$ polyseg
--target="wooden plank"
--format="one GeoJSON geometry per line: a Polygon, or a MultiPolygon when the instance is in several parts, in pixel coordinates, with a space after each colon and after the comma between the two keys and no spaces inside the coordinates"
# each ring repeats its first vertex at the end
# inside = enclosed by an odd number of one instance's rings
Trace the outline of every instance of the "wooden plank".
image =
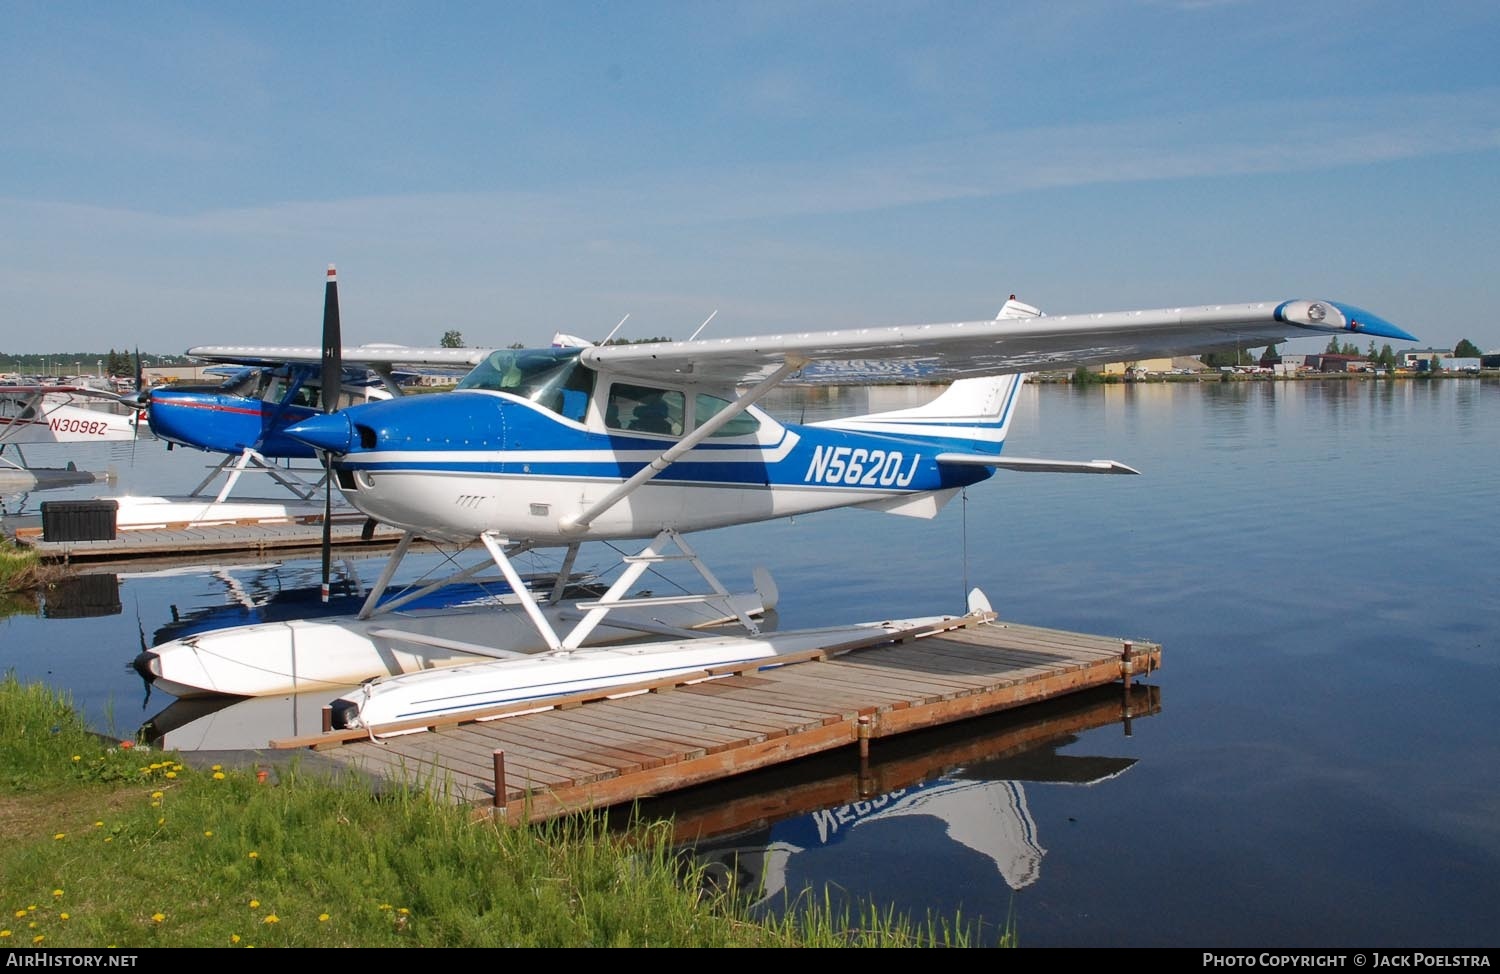
{"type": "Polygon", "coordinates": [[[1084,669],[1072,670],[1039,677],[1016,684],[997,688],[990,692],[938,703],[923,707],[880,713],[871,731],[872,737],[883,737],[936,726],[1053,697],[1063,693],[1112,682],[1114,677],[1106,663],[1092,672],[1084,669]]]}
{"type": "Polygon", "coordinates": [[[523,718],[516,718],[504,727],[487,727],[483,725],[470,725],[435,733],[478,744],[492,757],[495,750],[502,750],[508,755],[523,749],[560,767],[574,769],[576,773],[598,775],[619,773],[622,769],[637,770],[638,764],[634,759],[624,763],[623,769],[621,761],[600,756],[588,757],[580,753],[574,742],[564,741],[528,726],[523,718]]]}
{"type": "Polygon", "coordinates": [[[631,755],[645,768],[654,767],[682,759],[682,750],[661,743],[643,739],[638,732],[623,733],[612,727],[598,724],[586,724],[571,717],[571,712],[550,711],[519,718],[504,718],[508,720],[525,719],[528,723],[561,740],[579,741],[585,745],[606,746],[612,750],[631,755]]]}
{"type": "Polygon", "coordinates": [[[504,810],[507,821],[518,821],[528,812],[535,819],[624,803],[644,795],[679,789],[778,764],[849,744],[853,738],[849,725],[835,724],[802,734],[780,737],[720,754],[707,755],[671,767],[592,784],[585,787],[532,796],[529,803],[509,802],[504,810]]]}
{"type": "MultiPolygon", "coordinates": [[[[811,685],[795,682],[789,677],[779,676],[774,680],[745,684],[742,679],[762,680],[758,678],[730,678],[718,682],[726,688],[742,695],[749,700],[787,701],[814,711],[821,710],[833,719],[851,719],[873,708],[868,698],[854,693],[847,693],[834,681],[815,681],[811,685]]],[[[781,673],[791,671],[775,671],[781,673]]]]}
{"type": "Polygon", "coordinates": [[[608,728],[635,734],[643,741],[648,740],[677,751],[677,761],[694,758],[707,754],[710,748],[721,746],[716,742],[707,742],[669,730],[646,725],[637,715],[612,711],[598,705],[586,705],[566,712],[569,719],[588,725],[602,725],[608,728]]]}
{"type": "Polygon", "coordinates": [[[643,730],[649,727],[653,733],[665,731],[677,736],[670,738],[710,746],[714,744],[732,744],[745,738],[747,734],[720,728],[695,716],[681,717],[674,715],[670,706],[656,707],[656,703],[667,698],[639,696],[610,701],[612,709],[630,713],[634,719],[641,723],[643,730]]]}
{"type": "Polygon", "coordinates": [[[928,658],[924,656],[902,662],[892,660],[859,662],[840,661],[840,666],[849,668],[849,672],[871,677],[908,682],[915,692],[942,693],[954,690],[983,688],[1012,677],[1013,672],[999,673],[992,668],[987,673],[951,672],[927,667],[928,658]]]}
{"type": "Polygon", "coordinates": [[[734,728],[753,733],[786,733],[790,729],[798,729],[805,724],[822,724],[822,719],[809,721],[805,716],[783,713],[772,707],[759,707],[727,695],[696,693],[701,683],[671,691],[668,699],[654,702],[652,710],[679,714],[685,717],[698,713],[704,721],[727,728],[734,728]]]}
{"type": "MultiPolygon", "coordinates": [[[[512,723],[525,723],[525,729],[550,742],[562,752],[575,755],[594,764],[615,768],[622,772],[660,766],[666,762],[660,755],[613,745],[597,736],[585,736],[573,725],[565,723],[560,732],[556,727],[543,724],[534,719],[547,715],[534,715],[524,718],[510,718],[512,723]]],[[[507,728],[507,735],[516,734],[516,728],[507,728]]]]}
{"type": "MultiPolygon", "coordinates": [[[[799,687],[821,693],[849,697],[853,694],[849,683],[838,670],[835,660],[827,662],[787,668],[777,671],[776,680],[786,686],[799,687]]],[[[892,705],[905,702],[909,699],[909,694],[889,687],[860,687],[858,697],[868,706],[892,705]]]]}
{"type": "Polygon", "coordinates": [[[472,749],[476,756],[482,759],[488,773],[492,774],[494,750],[505,751],[507,767],[514,763],[558,779],[577,781],[588,780],[616,773],[610,764],[592,762],[559,750],[549,742],[520,734],[518,728],[505,728],[503,734],[495,733],[486,734],[483,730],[467,726],[434,732],[438,737],[472,749]]]}

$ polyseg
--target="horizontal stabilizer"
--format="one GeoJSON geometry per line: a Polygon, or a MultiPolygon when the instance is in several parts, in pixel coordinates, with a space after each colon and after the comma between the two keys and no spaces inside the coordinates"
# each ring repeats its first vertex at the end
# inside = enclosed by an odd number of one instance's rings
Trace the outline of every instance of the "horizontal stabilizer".
{"type": "Polygon", "coordinates": [[[981,454],[944,453],[935,457],[938,463],[985,466],[1024,472],[1096,473],[1107,474],[1139,474],[1138,470],[1113,460],[1074,461],[1015,457],[1003,457],[981,454]]]}

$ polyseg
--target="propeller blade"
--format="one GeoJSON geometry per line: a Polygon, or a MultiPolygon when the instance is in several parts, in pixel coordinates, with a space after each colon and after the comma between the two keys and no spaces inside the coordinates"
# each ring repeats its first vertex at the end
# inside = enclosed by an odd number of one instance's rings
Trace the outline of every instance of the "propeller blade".
{"type": "Polygon", "coordinates": [[[132,432],[130,458],[130,463],[133,468],[139,435],[139,428],[145,408],[144,399],[149,402],[149,396],[145,394],[142,362],[138,347],[134,351],[135,378],[134,389],[132,432]]]}
{"type": "Polygon", "coordinates": [[[323,324],[322,349],[321,397],[323,412],[328,413],[335,411],[339,392],[342,384],[341,336],[336,271],[334,265],[329,265],[325,290],[325,304],[323,324]]]}
{"type": "MultiPolygon", "coordinates": [[[[341,341],[336,269],[331,263],[327,271],[323,325],[320,399],[324,414],[335,412],[342,383],[341,341]]],[[[320,593],[322,604],[330,602],[332,504],[331,495],[334,472],[332,452],[325,451],[323,455],[325,470],[325,505],[322,536],[322,576],[320,593]]]]}

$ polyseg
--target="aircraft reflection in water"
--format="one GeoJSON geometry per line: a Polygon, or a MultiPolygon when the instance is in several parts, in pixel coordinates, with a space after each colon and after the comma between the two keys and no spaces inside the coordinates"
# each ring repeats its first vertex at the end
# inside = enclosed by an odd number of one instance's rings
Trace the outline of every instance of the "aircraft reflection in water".
{"type": "MultiPolygon", "coordinates": [[[[787,769],[642,805],[643,816],[672,815],[675,839],[685,855],[705,869],[703,882],[734,891],[755,909],[773,911],[791,904],[809,887],[826,884],[858,897],[859,876],[812,873],[813,862],[857,869],[860,857],[817,858],[815,854],[851,841],[854,834],[877,823],[925,815],[940,822],[948,838],[967,854],[976,853],[993,864],[993,876],[1013,892],[1037,882],[1046,850],[1027,804],[1024,783],[1095,785],[1126,772],[1136,759],[1060,754],[1086,730],[1121,723],[1129,734],[1132,720],[1160,712],[1160,688],[1138,684],[1130,688],[1103,687],[905,739],[881,740],[864,766],[849,770],[847,753],[808,761],[787,769]]],[[[980,902],[996,902],[982,890],[977,892],[980,902]]]]}

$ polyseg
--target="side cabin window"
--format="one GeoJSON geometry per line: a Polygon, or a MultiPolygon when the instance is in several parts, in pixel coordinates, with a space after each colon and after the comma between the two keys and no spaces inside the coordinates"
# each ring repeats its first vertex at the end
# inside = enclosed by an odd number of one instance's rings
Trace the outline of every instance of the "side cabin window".
{"type": "MultiPolygon", "coordinates": [[[[279,372],[271,374],[269,383],[261,385],[260,397],[266,401],[276,403],[286,401],[291,405],[319,409],[318,389],[307,385],[305,381],[293,391],[292,387],[295,380],[292,376],[279,372]],[[286,397],[292,391],[290,400],[286,397]]],[[[232,388],[226,387],[225,391],[233,394],[232,388]]]]}
{"type": "Polygon", "coordinates": [[[571,420],[582,422],[594,388],[596,372],[580,363],[581,348],[549,348],[545,349],[505,349],[495,351],[459,382],[456,388],[507,392],[518,396],[571,420]]]}
{"type": "Polygon", "coordinates": [[[615,383],[611,386],[606,406],[606,426],[611,429],[679,436],[683,433],[686,408],[686,396],[680,391],[622,383],[615,383]]]}
{"type": "MultiPolygon", "coordinates": [[[[711,434],[711,438],[750,435],[756,434],[760,427],[760,420],[748,410],[734,417],[723,426],[711,434]]],[[[722,398],[700,393],[695,396],[695,428],[701,426],[718,413],[729,407],[730,402],[722,398]]]]}

